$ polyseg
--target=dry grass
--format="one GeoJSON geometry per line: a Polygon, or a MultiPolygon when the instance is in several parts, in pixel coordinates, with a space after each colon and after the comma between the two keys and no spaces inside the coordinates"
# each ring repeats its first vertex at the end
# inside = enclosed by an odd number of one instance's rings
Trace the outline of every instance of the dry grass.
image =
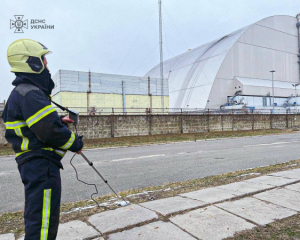
{"type": "MultiPolygon", "coordinates": [[[[132,189],[119,193],[124,196],[141,193],[137,195],[133,195],[127,199],[132,203],[139,203],[151,200],[175,196],[179,194],[197,190],[209,187],[212,187],[248,179],[258,176],[256,175],[246,175],[250,173],[259,173],[260,176],[266,174],[294,168],[299,168],[300,164],[300,160],[295,160],[284,163],[251,169],[242,170],[208,177],[179,182],[170,183],[158,186],[154,186],[140,189],[132,189]]],[[[77,219],[78,220],[86,221],[89,216],[106,210],[108,209],[94,207],[89,209],[79,210],[70,213],[66,213],[78,208],[82,208],[88,206],[94,205],[94,203],[89,200],[83,200],[85,201],[74,202],[61,205],[61,213],[62,211],[60,222],[62,223],[77,219]]],[[[13,232],[18,234],[24,232],[23,217],[23,212],[18,212],[14,213],[7,213],[0,215],[0,234],[4,233],[13,232]]],[[[114,196],[110,195],[98,197],[97,200],[100,204],[106,202],[114,202],[114,196]]],[[[284,225],[277,225],[283,228],[286,233],[288,225],[282,224],[284,225]]],[[[236,239],[250,239],[248,238],[244,238],[241,234],[241,237],[236,239]]],[[[115,204],[110,206],[112,209],[116,208],[115,204]]],[[[300,218],[297,223],[300,224],[300,218]]],[[[254,233],[258,230],[252,230],[254,233]]],[[[281,238],[285,240],[289,238],[281,238]]]]}
{"type": "Polygon", "coordinates": [[[298,214],[291,217],[285,219],[279,220],[267,225],[265,228],[261,227],[258,227],[252,230],[249,230],[241,232],[237,234],[233,237],[231,238],[227,238],[227,240],[246,240],[244,239],[251,240],[275,240],[300,239],[300,214],[298,214]]]}
{"type": "Polygon", "coordinates": [[[292,130],[271,129],[269,130],[265,130],[243,131],[234,131],[212,132],[197,133],[181,134],[170,134],[156,135],[138,136],[122,137],[112,138],[92,139],[88,139],[84,140],[85,144],[85,148],[89,149],[90,148],[114,147],[123,146],[131,146],[151,144],[162,143],[174,142],[187,141],[192,141],[209,139],[224,138],[241,137],[263,135],[270,135],[292,133],[292,130]]]}
{"type": "Polygon", "coordinates": [[[1,156],[6,155],[13,155],[14,153],[14,151],[12,149],[11,144],[7,143],[9,144],[0,144],[0,156],[3,155],[1,156]]]}

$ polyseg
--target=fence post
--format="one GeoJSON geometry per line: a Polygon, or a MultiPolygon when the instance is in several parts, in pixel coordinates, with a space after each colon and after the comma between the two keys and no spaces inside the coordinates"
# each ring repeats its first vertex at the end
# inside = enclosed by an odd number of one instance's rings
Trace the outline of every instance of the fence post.
{"type": "Polygon", "coordinates": [[[209,114],[209,110],[208,108],[207,117],[207,122],[208,132],[210,132],[210,125],[209,114]]]}
{"type": "Polygon", "coordinates": [[[181,113],[180,120],[181,118],[180,123],[180,131],[182,135],[183,132],[183,116],[182,107],[181,109],[181,113]]]}
{"type": "Polygon", "coordinates": [[[221,125],[222,131],[224,131],[223,122],[223,114],[221,114],[221,125]]]}
{"type": "Polygon", "coordinates": [[[273,118],[272,120],[273,116],[272,117],[273,113],[271,109],[270,111],[270,129],[273,129],[272,124],[273,126],[272,122],[273,118]]]}
{"type": "Polygon", "coordinates": [[[235,124],[234,119],[234,113],[232,111],[232,131],[234,131],[234,122],[235,124]]]}
{"type": "Polygon", "coordinates": [[[254,116],[254,112],[252,112],[252,132],[254,129],[254,124],[255,120],[254,116]]]}
{"type": "Polygon", "coordinates": [[[113,139],[114,135],[114,108],[112,108],[111,123],[111,136],[113,139]]]}
{"type": "Polygon", "coordinates": [[[149,117],[149,135],[152,135],[152,115],[150,112],[149,117]]]}
{"type": "Polygon", "coordinates": [[[286,110],[286,129],[288,129],[288,110],[286,110]]]}

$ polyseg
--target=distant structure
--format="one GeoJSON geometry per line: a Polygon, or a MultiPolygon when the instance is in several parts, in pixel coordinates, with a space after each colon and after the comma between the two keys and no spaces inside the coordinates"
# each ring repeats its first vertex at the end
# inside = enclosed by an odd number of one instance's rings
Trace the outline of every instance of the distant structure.
{"type": "MultiPolygon", "coordinates": [[[[299,75],[300,41],[300,14],[296,17],[286,16],[271,16],[216,40],[208,43],[168,60],[163,62],[164,76],[168,76],[169,88],[170,108],[199,109],[241,109],[246,108],[271,110],[280,108],[284,110],[297,107],[300,103],[298,95],[300,91],[300,85],[297,89],[297,83],[300,83],[299,75]],[[271,70],[275,71],[272,78],[271,70]],[[274,93],[274,105],[273,102],[273,91],[274,93]]],[[[157,65],[145,75],[145,77],[160,78],[160,65],[157,65]]]]}
{"type": "Polygon", "coordinates": [[[143,114],[153,112],[162,113],[163,111],[161,107],[161,97],[163,93],[164,107],[168,108],[169,104],[168,93],[168,83],[167,79],[163,79],[163,90],[161,90],[161,78],[140,77],[119,75],[99,73],[63,70],[59,70],[53,77],[55,83],[55,87],[52,93],[53,99],[55,102],[78,111],[83,114],[93,115],[118,113],[124,114],[139,113],[143,114]]]}

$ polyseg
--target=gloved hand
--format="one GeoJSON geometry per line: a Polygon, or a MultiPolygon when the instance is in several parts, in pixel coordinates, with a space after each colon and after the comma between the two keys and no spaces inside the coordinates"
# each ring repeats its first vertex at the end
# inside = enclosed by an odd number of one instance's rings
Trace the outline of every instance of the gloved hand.
{"type": "Polygon", "coordinates": [[[70,116],[68,115],[66,116],[61,119],[64,124],[70,123],[74,123],[74,121],[68,117],[70,116]]]}

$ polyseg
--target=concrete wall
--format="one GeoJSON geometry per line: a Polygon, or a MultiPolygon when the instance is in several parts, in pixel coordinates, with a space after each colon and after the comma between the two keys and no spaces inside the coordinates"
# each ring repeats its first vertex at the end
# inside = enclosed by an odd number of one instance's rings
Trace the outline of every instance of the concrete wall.
{"type": "Polygon", "coordinates": [[[282,129],[291,128],[296,126],[300,126],[300,115],[284,115],[246,114],[240,114],[238,115],[137,115],[129,115],[123,116],[119,115],[111,116],[92,116],[88,117],[84,116],[80,117],[79,134],[84,135],[86,139],[99,138],[148,135],[165,134],[194,133],[221,131],[238,131],[249,130],[272,129],[282,129]]]}
{"type": "MultiPolygon", "coordinates": [[[[84,135],[85,139],[108,138],[112,137],[133,136],[164,134],[195,133],[221,131],[239,131],[248,130],[271,129],[282,129],[291,128],[295,126],[300,126],[300,115],[287,115],[245,114],[240,114],[238,115],[132,115],[86,116],[81,116],[78,128],[80,135],[84,135]]],[[[1,119],[0,122],[0,143],[4,143],[5,127],[1,119]]],[[[71,129],[74,130],[74,129],[71,125],[71,129]]]]}
{"type": "Polygon", "coordinates": [[[5,137],[5,126],[3,122],[2,118],[0,118],[0,144],[3,143],[5,143],[6,142],[5,137]]]}

